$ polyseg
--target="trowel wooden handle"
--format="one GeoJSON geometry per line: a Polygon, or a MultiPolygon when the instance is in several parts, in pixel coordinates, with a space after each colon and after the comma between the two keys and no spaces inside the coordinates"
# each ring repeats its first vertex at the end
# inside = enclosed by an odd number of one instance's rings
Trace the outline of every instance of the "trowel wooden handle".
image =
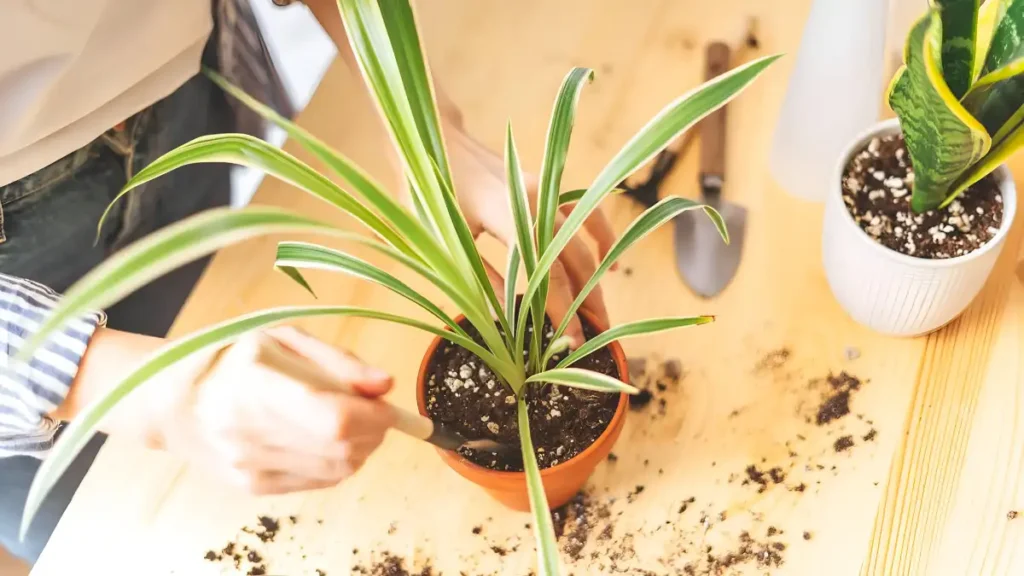
{"type": "MultiPolygon", "coordinates": [[[[359,395],[345,380],[287,350],[271,337],[263,334],[258,334],[243,339],[226,350],[212,370],[230,369],[234,367],[259,366],[267,370],[273,371],[321,390],[336,391],[354,395],[359,395]]],[[[421,440],[426,440],[434,434],[434,424],[429,418],[394,406],[382,400],[376,400],[391,408],[396,418],[395,429],[421,440]]]]}
{"type": "MultiPolygon", "coordinates": [[[[699,128],[701,140],[701,149],[700,168],[702,185],[708,178],[717,179],[719,186],[725,174],[726,130],[726,106],[722,106],[701,121],[699,128]]],[[[722,42],[714,42],[707,47],[706,56],[705,80],[711,80],[724,73],[729,69],[730,55],[730,49],[728,45],[722,42]]]]}

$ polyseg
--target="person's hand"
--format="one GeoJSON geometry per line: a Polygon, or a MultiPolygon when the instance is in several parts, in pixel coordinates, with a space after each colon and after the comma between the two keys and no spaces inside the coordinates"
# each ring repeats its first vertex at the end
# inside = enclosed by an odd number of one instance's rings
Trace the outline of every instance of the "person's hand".
{"type": "MultiPolygon", "coordinates": [[[[310,367],[349,385],[360,395],[351,395],[322,386],[314,387],[257,364],[235,356],[229,361],[223,359],[233,352],[229,347],[210,371],[205,370],[213,356],[193,362],[185,373],[181,370],[160,377],[160,381],[146,385],[158,393],[147,398],[151,443],[203,465],[224,479],[255,494],[274,494],[329,487],[354,474],[380,443],[395,417],[388,404],[373,400],[389,391],[393,382],[388,375],[293,328],[275,328],[264,333],[289,354],[310,363],[310,367]]],[[[245,350],[253,341],[235,343],[236,350],[245,350]]]]}
{"type": "MultiPolygon", "coordinates": [[[[448,124],[445,129],[450,161],[460,205],[474,235],[489,233],[508,247],[516,244],[516,231],[510,207],[503,160],[456,127],[448,124]]],[[[596,256],[580,236],[573,237],[551,267],[547,310],[556,326],[563,320],[571,304],[595,272],[599,257],[603,259],[615,241],[615,235],[603,213],[599,209],[590,214],[583,227],[595,240],[598,252],[596,256]]],[[[583,302],[582,308],[592,313],[603,328],[608,326],[608,316],[599,284],[583,302]]],[[[573,340],[573,348],[581,345],[584,339],[579,318],[572,318],[565,334],[573,340]]],[[[525,178],[529,194],[531,211],[536,208],[537,177],[528,173],[525,178]]],[[[572,206],[565,206],[556,216],[555,229],[559,230],[572,206]]],[[[497,271],[490,269],[488,274],[501,278],[497,271]]]]}

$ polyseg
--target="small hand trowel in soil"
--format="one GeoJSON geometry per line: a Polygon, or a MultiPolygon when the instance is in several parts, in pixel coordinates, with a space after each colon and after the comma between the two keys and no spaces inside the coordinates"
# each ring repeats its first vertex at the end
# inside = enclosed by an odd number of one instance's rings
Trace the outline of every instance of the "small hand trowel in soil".
{"type": "MultiPolygon", "coordinates": [[[[721,292],[733,278],[739,265],[745,231],[746,209],[741,206],[723,201],[721,195],[724,182],[726,112],[724,106],[705,118],[697,126],[701,139],[700,175],[701,202],[713,207],[721,213],[730,235],[730,244],[724,243],[716,227],[703,211],[695,210],[682,213],[675,218],[675,243],[677,267],[684,281],[700,296],[710,298],[721,292]]],[[[648,207],[658,202],[658,187],[671,171],[679,156],[687,149],[694,131],[690,131],[679,138],[657,156],[646,181],[636,186],[623,185],[627,193],[648,207]]],[[[708,46],[706,54],[706,78],[710,80],[727,71],[729,66],[730,50],[726,43],[717,42],[708,46]]]]}
{"type": "MultiPolygon", "coordinates": [[[[257,365],[323,390],[336,390],[348,394],[358,394],[343,382],[313,365],[288,352],[269,336],[260,335],[254,338],[244,339],[231,347],[223,354],[211,370],[224,369],[233,365],[257,365]]],[[[427,442],[446,450],[456,451],[461,448],[497,453],[512,451],[518,452],[518,448],[487,439],[477,439],[469,440],[421,415],[378,400],[390,407],[396,418],[395,429],[408,435],[427,442]]]]}

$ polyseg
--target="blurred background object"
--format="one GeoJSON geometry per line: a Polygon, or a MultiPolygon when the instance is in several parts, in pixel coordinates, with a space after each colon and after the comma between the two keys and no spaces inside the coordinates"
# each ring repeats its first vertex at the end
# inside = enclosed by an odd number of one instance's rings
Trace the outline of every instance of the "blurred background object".
{"type": "Polygon", "coordinates": [[[875,123],[882,109],[887,64],[886,51],[886,27],[890,15],[889,0],[815,0],[807,20],[776,128],[769,163],[772,175],[780,186],[792,195],[811,201],[823,201],[840,152],[852,138],[875,123]]]}

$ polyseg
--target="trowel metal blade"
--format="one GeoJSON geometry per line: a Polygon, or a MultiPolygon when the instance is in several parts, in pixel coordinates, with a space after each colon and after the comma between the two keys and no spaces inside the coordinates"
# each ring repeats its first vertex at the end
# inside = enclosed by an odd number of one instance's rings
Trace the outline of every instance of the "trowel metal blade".
{"type": "Polygon", "coordinates": [[[723,291],[735,275],[740,263],[745,233],[746,209],[736,204],[721,203],[716,207],[722,216],[730,236],[730,243],[726,245],[712,221],[703,210],[691,210],[674,217],[677,268],[682,278],[693,291],[704,298],[711,298],[723,291]]]}

